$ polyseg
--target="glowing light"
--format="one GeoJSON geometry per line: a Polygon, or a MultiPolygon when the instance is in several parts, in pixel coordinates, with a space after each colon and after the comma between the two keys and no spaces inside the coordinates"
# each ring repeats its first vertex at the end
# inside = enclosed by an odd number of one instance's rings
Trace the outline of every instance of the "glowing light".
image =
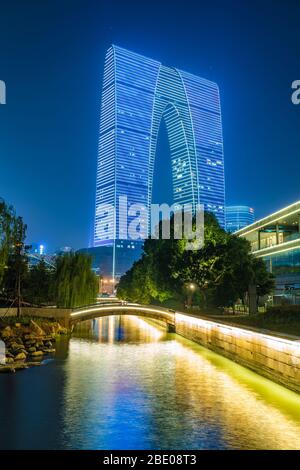
{"type": "Polygon", "coordinates": [[[115,336],[115,317],[113,316],[108,319],[108,342],[112,344],[114,342],[115,336]]]}
{"type": "Polygon", "coordinates": [[[194,317],[176,312],[175,315],[175,324],[180,322],[191,326],[192,327],[197,327],[207,329],[215,329],[224,335],[240,337],[255,342],[263,341],[270,348],[280,351],[288,350],[293,353],[300,354],[300,341],[296,340],[291,340],[279,337],[250,330],[243,329],[235,326],[220,323],[208,320],[202,318],[194,317]]]}
{"type": "Polygon", "coordinates": [[[97,303],[101,304],[102,303],[106,303],[117,302],[119,301],[117,297],[105,297],[103,298],[98,298],[97,303]]]}
{"type": "Polygon", "coordinates": [[[93,314],[93,313],[97,314],[106,313],[110,312],[112,314],[117,311],[133,311],[149,313],[155,313],[159,317],[163,316],[166,318],[170,319],[173,324],[175,314],[162,309],[157,308],[147,307],[140,305],[136,306],[136,304],[128,304],[126,305],[120,305],[102,306],[98,306],[87,308],[71,313],[71,317],[75,317],[82,316],[82,320],[88,314],[93,314]]]}
{"type": "Polygon", "coordinates": [[[282,216],[288,217],[292,215],[296,214],[300,212],[300,201],[298,201],[276,212],[272,213],[272,214],[257,221],[243,229],[241,229],[235,232],[237,235],[241,235],[243,236],[247,235],[252,232],[264,227],[265,226],[273,223],[280,219],[282,216]],[[292,212],[286,212],[294,208],[296,207],[296,209],[292,210],[290,211],[292,212]]]}
{"type": "Polygon", "coordinates": [[[253,251],[253,255],[254,254],[258,257],[280,253],[297,249],[299,249],[300,245],[300,238],[298,239],[286,242],[271,246],[271,247],[264,248],[260,250],[253,251]],[[279,249],[278,250],[279,247],[284,247],[279,249]]]}
{"type": "Polygon", "coordinates": [[[154,326],[149,324],[148,322],[136,316],[131,316],[129,315],[130,320],[135,323],[138,327],[140,329],[145,332],[150,333],[154,340],[159,340],[165,333],[165,331],[154,326]]]}

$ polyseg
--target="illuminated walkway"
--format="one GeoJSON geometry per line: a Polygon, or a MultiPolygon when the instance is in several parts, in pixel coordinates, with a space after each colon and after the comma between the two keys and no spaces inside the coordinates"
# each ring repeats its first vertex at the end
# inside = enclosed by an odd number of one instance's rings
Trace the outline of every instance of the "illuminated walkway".
{"type": "Polygon", "coordinates": [[[95,305],[83,307],[72,311],[69,318],[73,326],[80,321],[114,315],[133,315],[141,317],[146,317],[162,321],[166,324],[168,329],[184,337],[202,345],[282,385],[300,393],[300,345],[299,338],[251,328],[241,328],[215,319],[201,318],[188,314],[156,306],[142,305],[120,301],[116,300],[103,302],[95,305]]]}

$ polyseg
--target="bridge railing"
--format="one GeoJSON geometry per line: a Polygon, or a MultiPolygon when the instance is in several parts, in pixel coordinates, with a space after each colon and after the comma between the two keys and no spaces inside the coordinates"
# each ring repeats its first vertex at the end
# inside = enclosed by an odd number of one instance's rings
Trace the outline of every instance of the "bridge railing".
{"type": "Polygon", "coordinates": [[[90,309],[93,310],[101,309],[103,307],[107,307],[107,306],[112,308],[115,306],[134,307],[136,310],[136,308],[147,309],[152,308],[150,309],[155,310],[158,312],[162,312],[174,314],[176,313],[176,311],[172,309],[164,307],[153,305],[146,305],[135,303],[119,300],[117,301],[113,301],[115,302],[109,301],[105,302],[105,301],[87,305],[79,307],[73,309],[73,312],[79,312],[82,310],[90,309]]]}
{"type": "Polygon", "coordinates": [[[79,307],[74,308],[73,311],[78,311],[89,308],[101,308],[102,306],[109,305],[125,305],[124,301],[123,301],[117,300],[119,301],[102,301],[95,303],[91,304],[87,304],[79,307]]]}

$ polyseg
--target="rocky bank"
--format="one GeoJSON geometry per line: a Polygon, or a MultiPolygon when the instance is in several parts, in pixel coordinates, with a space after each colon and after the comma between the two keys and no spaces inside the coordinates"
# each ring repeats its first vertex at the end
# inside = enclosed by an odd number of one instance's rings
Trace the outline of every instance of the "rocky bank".
{"type": "Polygon", "coordinates": [[[0,354],[0,372],[13,372],[33,366],[41,365],[43,358],[47,355],[53,355],[55,352],[55,344],[57,336],[63,334],[67,334],[68,330],[64,328],[57,322],[45,321],[46,320],[36,321],[30,319],[26,320],[22,319],[22,323],[14,322],[10,321],[8,325],[4,323],[0,324],[0,338],[5,344],[5,356],[0,354]]]}

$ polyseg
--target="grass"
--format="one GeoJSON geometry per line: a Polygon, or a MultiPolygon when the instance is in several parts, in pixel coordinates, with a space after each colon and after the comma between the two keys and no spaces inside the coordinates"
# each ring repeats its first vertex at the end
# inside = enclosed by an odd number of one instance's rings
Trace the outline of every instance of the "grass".
{"type": "Polygon", "coordinates": [[[194,308],[187,308],[180,302],[174,299],[170,299],[162,303],[156,303],[156,304],[166,308],[170,308],[179,311],[201,316],[214,316],[212,317],[220,316],[220,319],[232,323],[264,329],[280,333],[293,335],[296,336],[300,336],[300,310],[299,306],[289,306],[274,308],[265,313],[259,313],[255,315],[229,315],[223,314],[221,309],[214,309],[204,310],[196,307],[194,308]]]}
{"type": "Polygon", "coordinates": [[[240,325],[250,326],[265,329],[276,332],[288,334],[296,336],[300,336],[300,315],[292,312],[290,313],[277,314],[272,312],[265,313],[260,313],[255,315],[243,316],[228,316],[224,317],[224,320],[230,320],[231,323],[236,323],[240,325]]]}
{"type": "Polygon", "coordinates": [[[203,315],[223,315],[223,310],[219,308],[215,308],[211,307],[208,309],[201,308],[197,306],[194,306],[189,308],[187,307],[181,302],[176,299],[169,299],[163,302],[153,301],[152,304],[158,306],[175,310],[180,312],[189,313],[200,316],[203,315]]]}

